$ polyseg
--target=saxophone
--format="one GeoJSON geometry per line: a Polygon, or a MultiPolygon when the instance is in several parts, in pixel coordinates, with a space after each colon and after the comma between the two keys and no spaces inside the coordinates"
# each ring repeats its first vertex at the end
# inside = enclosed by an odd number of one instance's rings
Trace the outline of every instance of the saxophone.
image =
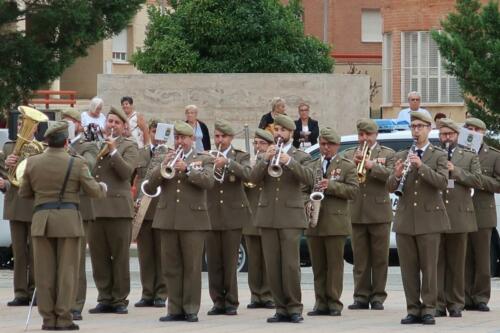
{"type": "Polygon", "coordinates": [[[310,227],[312,228],[316,227],[318,223],[319,215],[321,204],[321,202],[324,198],[324,190],[318,185],[323,178],[323,172],[320,164],[320,168],[316,169],[315,184],[312,192],[310,195],[308,203],[306,205],[306,216],[310,227]]]}

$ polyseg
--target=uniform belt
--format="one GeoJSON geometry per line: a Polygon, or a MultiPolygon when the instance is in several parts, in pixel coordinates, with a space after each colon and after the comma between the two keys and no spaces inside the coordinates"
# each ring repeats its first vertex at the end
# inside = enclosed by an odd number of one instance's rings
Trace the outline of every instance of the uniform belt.
{"type": "Polygon", "coordinates": [[[58,209],[69,209],[78,210],[78,204],[74,203],[60,202],[62,203],[56,202],[51,202],[42,204],[36,206],[34,210],[36,212],[43,210],[58,209]]]}

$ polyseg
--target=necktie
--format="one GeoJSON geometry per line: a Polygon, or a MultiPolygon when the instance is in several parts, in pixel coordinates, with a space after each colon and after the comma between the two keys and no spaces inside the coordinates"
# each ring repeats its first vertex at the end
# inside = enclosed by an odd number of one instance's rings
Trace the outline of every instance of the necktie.
{"type": "Polygon", "coordinates": [[[419,158],[422,159],[423,154],[423,150],[421,149],[417,149],[416,152],[419,158]]]}
{"type": "Polygon", "coordinates": [[[323,175],[326,179],[326,174],[328,169],[331,162],[331,158],[325,158],[326,162],[326,163],[324,170],[323,175]]]}

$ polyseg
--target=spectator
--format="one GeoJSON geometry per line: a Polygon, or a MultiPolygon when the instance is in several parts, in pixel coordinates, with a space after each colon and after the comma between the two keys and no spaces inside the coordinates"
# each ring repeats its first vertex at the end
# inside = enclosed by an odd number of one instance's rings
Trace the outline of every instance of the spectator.
{"type": "Polygon", "coordinates": [[[89,124],[97,124],[101,130],[104,130],[106,120],[106,116],[102,112],[103,104],[103,100],[97,96],[91,99],[88,111],[82,112],[81,116],[81,120],[82,126],[86,129],[89,124]]]}
{"type": "Polygon", "coordinates": [[[279,114],[285,114],[286,108],[286,103],[284,99],[280,97],[275,97],[271,102],[271,111],[262,116],[258,127],[262,129],[267,130],[273,134],[274,130],[273,126],[275,116],[279,114]]]}
{"type": "Polygon", "coordinates": [[[195,141],[195,147],[197,152],[207,151],[211,149],[211,145],[209,133],[208,128],[205,123],[202,122],[197,119],[198,113],[198,107],[195,105],[186,105],[185,110],[186,122],[192,127],[194,131],[195,141]]]}
{"type": "Polygon", "coordinates": [[[319,128],[318,121],[314,120],[309,117],[310,110],[310,106],[305,103],[300,103],[298,107],[299,119],[295,121],[296,127],[293,137],[293,146],[297,148],[301,147],[304,148],[308,147],[317,143],[317,141],[319,134],[319,128]]]}
{"type": "Polygon", "coordinates": [[[443,113],[439,112],[435,115],[434,120],[434,128],[438,128],[438,123],[440,119],[447,118],[447,116],[443,113]]]}
{"type": "Polygon", "coordinates": [[[132,97],[126,96],[121,98],[121,105],[123,110],[128,118],[128,122],[127,131],[131,138],[135,140],[138,145],[138,148],[141,149],[150,142],[149,134],[149,130],[145,119],[143,115],[134,110],[132,97]]]}
{"type": "Polygon", "coordinates": [[[425,109],[420,108],[421,98],[421,96],[419,92],[413,91],[408,94],[408,100],[409,108],[406,108],[400,111],[397,120],[398,122],[402,121],[406,121],[408,124],[408,126],[411,122],[410,117],[410,112],[412,111],[416,111],[421,112],[425,114],[430,118],[432,118],[429,112],[425,109]]]}

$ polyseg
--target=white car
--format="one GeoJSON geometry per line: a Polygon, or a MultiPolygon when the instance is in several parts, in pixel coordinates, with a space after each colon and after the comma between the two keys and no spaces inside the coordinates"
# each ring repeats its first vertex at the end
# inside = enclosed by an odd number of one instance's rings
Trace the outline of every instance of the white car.
{"type": "MultiPolygon", "coordinates": [[[[409,148],[412,143],[411,131],[407,130],[399,131],[385,133],[379,133],[377,140],[380,144],[391,148],[397,151],[409,148]]],[[[493,230],[491,245],[491,270],[492,276],[500,276],[500,248],[499,227],[493,230]]],[[[399,265],[397,250],[395,233],[391,231],[390,240],[390,248],[389,261],[390,265],[397,266],[399,265]]],[[[339,151],[358,146],[358,135],[341,136],[341,147],[339,151]]],[[[350,242],[350,238],[346,243],[344,257],[346,261],[352,264],[353,262],[352,248],[350,242]]],[[[438,130],[432,130],[429,135],[429,140],[434,144],[439,146],[438,130]]],[[[319,155],[319,146],[317,144],[305,150],[314,157],[319,155]]],[[[495,194],[497,210],[497,222],[500,217],[500,194],[495,194]]],[[[391,200],[394,212],[396,210],[398,197],[391,193],[391,200]]]]}
{"type": "MultiPolygon", "coordinates": [[[[10,232],[9,221],[3,219],[4,197],[3,193],[0,191],[0,268],[5,267],[10,267],[12,264],[11,260],[12,256],[11,243],[11,237],[10,232]]],[[[8,139],[8,129],[0,129],[0,149],[3,145],[8,139]]]]}

